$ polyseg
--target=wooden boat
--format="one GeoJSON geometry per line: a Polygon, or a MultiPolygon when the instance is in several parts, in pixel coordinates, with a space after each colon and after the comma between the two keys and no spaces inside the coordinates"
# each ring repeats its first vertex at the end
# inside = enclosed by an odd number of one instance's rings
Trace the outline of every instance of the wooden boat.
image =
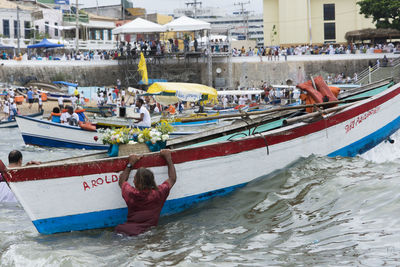
{"type": "MultiPolygon", "coordinates": [[[[71,96],[69,95],[64,94],[60,93],[50,92],[42,90],[38,90],[38,92],[43,93],[45,93],[47,96],[47,100],[50,101],[58,101],[58,99],[61,95],[63,97],[63,101],[66,102],[70,102],[71,100],[71,96]]],[[[27,97],[27,93],[28,89],[26,88],[17,88],[17,93],[24,96],[26,99],[27,97]]]]}
{"type": "Polygon", "coordinates": [[[98,107],[86,106],[81,107],[87,111],[87,112],[99,114],[104,117],[108,116],[112,116],[113,110],[114,109],[116,109],[116,105],[106,105],[98,107]]]}
{"type": "MultiPolygon", "coordinates": [[[[194,204],[218,196],[225,195],[260,177],[285,167],[302,157],[306,157],[312,154],[332,156],[354,156],[365,152],[388,138],[400,128],[400,83],[364,100],[333,108],[327,114],[321,113],[319,119],[306,122],[299,119],[286,126],[229,141],[225,141],[194,147],[176,149],[171,155],[176,166],[178,179],[163,208],[162,215],[174,214],[188,208],[194,204]]],[[[43,165],[8,169],[0,162],[0,170],[39,232],[44,234],[107,227],[112,227],[126,221],[127,209],[118,184],[118,176],[127,165],[127,157],[101,159],[95,156],[68,160],[51,162],[43,165]]],[[[167,177],[167,168],[163,159],[158,153],[149,153],[144,155],[134,168],[144,167],[149,168],[154,172],[158,185],[167,177]]],[[[129,182],[131,183],[135,172],[132,172],[129,182]]]]}
{"type": "Polygon", "coordinates": [[[80,127],[65,125],[58,123],[21,116],[16,116],[16,120],[23,139],[26,144],[51,147],[60,147],[84,149],[106,150],[110,147],[103,144],[98,139],[98,135],[97,131],[89,131],[81,129],[80,127]]]}
{"type": "MultiPolygon", "coordinates": [[[[0,129],[3,128],[14,128],[18,127],[17,123],[15,119],[13,119],[9,121],[0,121],[0,129]]],[[[28,117],[35,118],[39,118],[43,116],[43,111],[40,112],[31,114],[25,116],[28,117]]]]}

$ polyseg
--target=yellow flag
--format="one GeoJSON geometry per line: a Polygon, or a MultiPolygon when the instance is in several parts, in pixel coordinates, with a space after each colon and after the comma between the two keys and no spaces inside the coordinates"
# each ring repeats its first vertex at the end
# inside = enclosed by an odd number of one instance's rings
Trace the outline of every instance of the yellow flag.
{"type": "Polygon", "coordinates": [[[142,51],[140,56],[140,60],[138,66],[138,71],[142,76],[142,81],[144,84],[148,84],[148,76],[146,63],[145,58],[142,51]]]}

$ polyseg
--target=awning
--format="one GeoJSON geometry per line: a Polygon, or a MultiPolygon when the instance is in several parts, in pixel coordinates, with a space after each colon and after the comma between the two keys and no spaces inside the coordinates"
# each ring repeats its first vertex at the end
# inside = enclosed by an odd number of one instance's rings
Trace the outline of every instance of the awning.
{"type": "Polygon", "coordinates": [[[114,35],[117,34],[126,34],[145,33],[153,33],[164,32],[166,31],[166,27],[152,22],[141,18],[136,18],[136,19],[119,27],[115,28],[112,32],[114,35]]]}
{"type": "Polygon", "coordinates": [[[164,98],[166,94],[174,94],[175,102],[182,101],[194,102],[201,101],[209,102],[213,101],[217,101],[217,91],[213,88],[204,85],[191,83],[177,83],[161,82],[157,82],[152,85],[148,88],[147,93],[154,94],[160,94],[164,96],[164,98]]]}
{"type": "Polygon", "coordinates": [[[26,47],[29,48],[51,48],[64,47],[64,45],[62,44],[57,44],[49,42],[47,39],[43,39],[42,41],[36,44],[30,45],[26,47]]]}
{"type": "Polygon", "coordinates": [[[181,17],[170,22],[166,24],[165,25],[168,31],[173,31],[177,32],[184,31],[194,31],[207,29],[211,29],[211,24],[207,22],[200,20],[195,19],[184,16],[181,17]]]}
{"type": "Polygon", "coordinates": [[[3,49],[12,49],[16,47],[13,46],[8,46],[1,43],[0,44],[0,50],[3,49]]]}

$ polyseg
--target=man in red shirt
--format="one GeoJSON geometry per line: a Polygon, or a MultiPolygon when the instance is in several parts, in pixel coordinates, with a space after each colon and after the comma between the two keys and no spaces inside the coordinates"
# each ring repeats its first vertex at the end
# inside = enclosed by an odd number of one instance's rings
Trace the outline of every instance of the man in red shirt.
{"type": "Polygon", "coordinates": [[[169,194],[170,190],[176,182],[176,171],[172,159],[170,150],[161,150],[160,154],[165,160],[168,167],[168,174],[169,178],[160,185],[157,186],[154,179],[154,174],[148,169],[142,167],[138,169],[134,177],[134,188],[127,181],[132,168],[140,159],[142,156],[132,155],[129,156],[129,162],[119,178],[119,184],[121,188],[123,197],[128,207],[128,211],[127,222],[116,227],[114,231],[131,236],[140,234],[146,231],[153,226],[157,226],[161,210],[169,194]]]}

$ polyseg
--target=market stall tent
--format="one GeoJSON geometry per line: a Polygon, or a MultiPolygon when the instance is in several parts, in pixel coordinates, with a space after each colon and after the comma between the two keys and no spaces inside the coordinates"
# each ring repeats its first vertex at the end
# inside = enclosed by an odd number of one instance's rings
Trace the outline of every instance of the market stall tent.
{"type": "Polygon", "coordinates": [[[36,44],[26,46],[30,49],[33,48],[53,48],[64,47],[64,45],[63,44],[59,44],[53,43],[49,41],[45,38],[40,42],[36,44]]]}
{"type": "Polygon", "coordinates": [[[148,88],[147,93],[155,96],[156,101],[164,105],[176,103],[180,101],[195,102],[199,101],[210,102],[217,102],[217,91],[213,88],[202,84],[186,83],[162,82],[158,82],[154,83],[148,88]]]}
{"type": "Polygon", "coordinates": [[[140,18],[136,18],[136,19],[119,27],[118,27],[111,31],[113,35],[120,34],[126,34],[145,33],[151,33],[164,32],[166,31],[166,27],[150,21],[140,18]]]}
{"type": "Polygon", "coordinates": [[[165,25],[168,31],[172,31],[177,32],[205,30],[210,30],[211,28],[211,24],[207,22],[200,20],[195,19],[184,16],[183,16],[170,22],[165,25]]]}
{"type": "Polygon", "coordinates": [[[0,50],[3,49],[12,49],[16,47],[12,46],[5,45],[1,43],[0,44],[0,50]]]}

